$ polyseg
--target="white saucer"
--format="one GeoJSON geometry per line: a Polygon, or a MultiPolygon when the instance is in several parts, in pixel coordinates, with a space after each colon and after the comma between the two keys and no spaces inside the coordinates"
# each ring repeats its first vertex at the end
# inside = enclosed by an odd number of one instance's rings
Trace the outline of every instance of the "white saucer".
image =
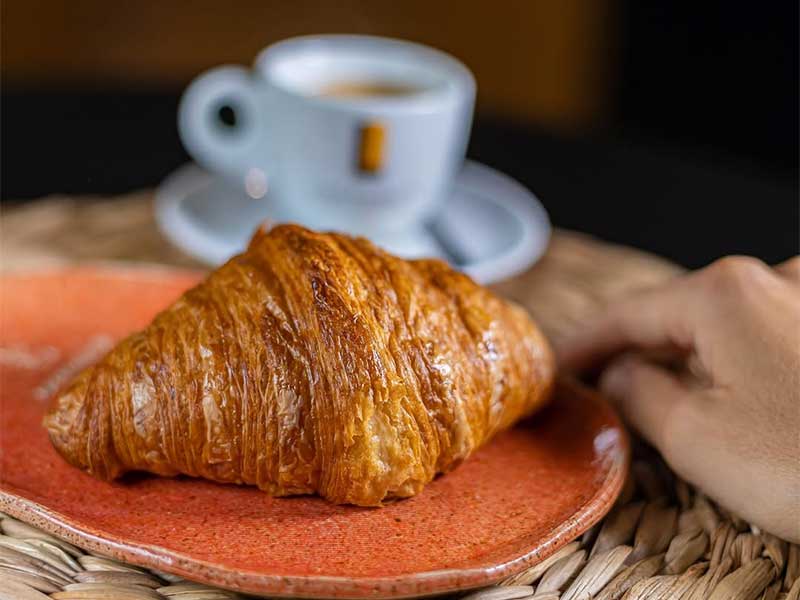
{"type": "MultiPolygon", "coordinates": [[[[518,182],[482,164],[467,160],[451,192],[434,223],[413,231],[372,240],[391,252],[409,258],[432,256],[443,258],[481,283],[486,284],[510,277],[528,268],[542,255],[548,244],[551,229],[547,213],[536,197],[518,182]]],[[[269,203],[269,196],[256,201],[244,192],[209,174],[196,165],[188,164],[173,172],[156,191],[156,220],[163,233],[176,245],[194,257],[216,266],[245,248],[254,230],[264,220],[283,221],[269,203]]]]}

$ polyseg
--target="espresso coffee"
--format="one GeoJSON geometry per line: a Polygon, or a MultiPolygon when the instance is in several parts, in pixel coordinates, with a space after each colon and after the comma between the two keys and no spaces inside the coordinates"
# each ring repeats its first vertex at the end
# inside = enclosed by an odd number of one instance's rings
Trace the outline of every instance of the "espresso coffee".
{"type": "Polygon", "coordinates": [[[420,88],[410,85],[380,82],[337,81],[326,85],[319,90],[316,95],[323,97],[352,98],[381,97],[389,97],[408,96],[419,92],[420,88]]]}

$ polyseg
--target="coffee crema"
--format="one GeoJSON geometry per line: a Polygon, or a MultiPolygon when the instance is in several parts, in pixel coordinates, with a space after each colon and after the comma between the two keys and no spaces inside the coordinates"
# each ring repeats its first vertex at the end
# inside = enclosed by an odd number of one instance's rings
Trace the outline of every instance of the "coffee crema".
{"type": "Polygon", "coordinates": [[[338,81],[327,84],[319,89],[314,95],[320,97],[349,98],[384,97],[397,97],[413,95],[421,91],[421,88],[410,85],[385,82],[343,81],[338,81]]]}

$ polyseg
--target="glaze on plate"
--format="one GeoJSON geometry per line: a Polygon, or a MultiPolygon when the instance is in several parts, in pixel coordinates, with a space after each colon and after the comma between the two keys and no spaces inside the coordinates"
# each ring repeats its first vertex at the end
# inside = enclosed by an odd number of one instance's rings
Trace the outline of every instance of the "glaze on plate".
{"type": "Polygon", "coordinates": [[[102,355],[117,339],[147,324],[154,314],[199,280],[199,275],[162,268],[85,267],[66,270],[10,274],[2,276],[0,316],[0,510],[54,533],[84,548],[214,585],[275,596],[385,598],[433,594],[489,585],[540,561],[583,532],[606,513],[621,489],[627,464],[628,446],[626,436],[613,412],[599,397],[573,384],[561,384],[551,408],[498,437],[451,473],[436,479],[417,496],[376,509],[332,505],[317,497],[273,498],[251,487],[218,484],[190,478],[162,478],[133,474],[116,483],[101,482],[67,464],[53,449],[40,422],[52,394],[76,371],[102,355]]]}

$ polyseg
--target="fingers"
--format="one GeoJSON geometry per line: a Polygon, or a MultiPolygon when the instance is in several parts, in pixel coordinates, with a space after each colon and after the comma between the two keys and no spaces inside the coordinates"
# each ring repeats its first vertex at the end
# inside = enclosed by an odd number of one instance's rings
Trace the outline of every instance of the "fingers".
{"type": "Polygon", "coordinates": [[[624,420],[638,433],[666,456],[674,455],[677,439],[682,436],[675,436],[676,427],[680,428],[683,423],[675,421],[678,409],[693,401],[692,394],[674,375],[665,369],[647,362],[644,358],[634,355],[626,355],[612,362],[604,372],[600,380],[600,388],[619,410],[624,420]]]}
{"type": "Polygon", "coordinates": [[[800,284],[800,256],[777,266],[774,271],[762,262],[750,257],[726,257],[699,271],[673,280],[662,286],[618,302],[576,334],[558,343],[556,350],[562,368],[579,371],[594,366],[623,351],[633,349],[646,352],[666,351],[669,356],[695,349],[704,358],[702,340],[720,342],[738,309],[753,301],[766,282],[775,281],[775,275],[800,284]]]}
{"type": "Polygon", "coordinates": [[[639,350],[651,351],[676,349],[684,351],[693,347],[696,313],[690,306],[695,303],[698,292],[690,288],[693,283],[688,277],[659,288],[638,294],[611,307],[606,313],[587,325],[575,335],[560,342],[556,348],[560,365],[566,369],[579,371],[600,363],[612,355],[633,347],[639,350]]]}

